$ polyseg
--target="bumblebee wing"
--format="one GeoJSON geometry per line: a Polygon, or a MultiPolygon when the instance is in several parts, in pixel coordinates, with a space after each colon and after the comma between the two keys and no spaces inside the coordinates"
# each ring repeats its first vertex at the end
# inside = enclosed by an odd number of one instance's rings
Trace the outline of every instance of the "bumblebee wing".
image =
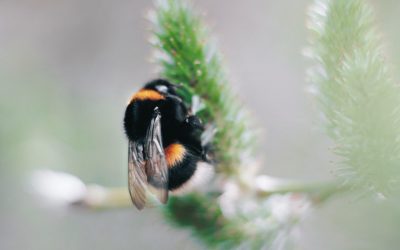
{"type": "Polygon", "coordinates": [[[147,177],[147,182],[149,183],[150,189],[157,197],[159,201],[165,204],[168,199],[168,168],[165,156],[162,142],[161,129],[161,115],[158,109],[159,108],[155,108],[152,120],[148,129],[146,136],[145,144],[146,166],[145,166],[147,177]]]}
{"type": "Polygon", "coordinates": [[[133,203],[139,210],[143,209],[146,203],[146,196],[147,178],[145,168],[146,163],[144,159],[143,152],[143,145],[135,142],[129,141],[128,158],[128,180],[129,192],[133,203]]]}

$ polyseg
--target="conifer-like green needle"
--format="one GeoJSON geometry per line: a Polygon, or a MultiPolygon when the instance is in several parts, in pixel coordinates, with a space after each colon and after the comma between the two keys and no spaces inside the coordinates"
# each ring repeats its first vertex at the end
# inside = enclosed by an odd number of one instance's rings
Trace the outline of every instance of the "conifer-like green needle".
{"type": "Polygon", "coordinates": [[[400,88],[394,84],[388,72],[388,67],[384,57],[379,36],[374,26],[374,17],[372,9],[364,0],[318,0],[310,11],[309,28],[312,35],[310,50],[310,54],[315,64],[311,70],[309,76],[324,115],[327,132],[337,145],[334,151],[340,158],[340,167],[338,173],[346,183],[350,183],[364,191],[385,194],[397,184],[400,171],[400,88]]]}
{"type": "Polygon", "coordinates": [[[204,105],[203,109],[199,111],[198,115],[205,123],[214,124],[216,128],[216,134],[213,141],[219,168],[227,174],[234,174],[241,165],[242,161],[250,156],[250,152],[254,143],[253,137],[247,123],[249,122],[236,97],[229,87],[221,61],[221,57],[215,47],[210,41],[210,36],[198,16],[193,11],[187,2],[179,0],[158,0],[157,11],[150,16],[153,23],[153,44],[156,50],[156,59],[161,67],[161,75],[175,83],[183,84],[184,88],[181,94],[187,103],[192,105],[193,96],[198,96],[204,105]]]}

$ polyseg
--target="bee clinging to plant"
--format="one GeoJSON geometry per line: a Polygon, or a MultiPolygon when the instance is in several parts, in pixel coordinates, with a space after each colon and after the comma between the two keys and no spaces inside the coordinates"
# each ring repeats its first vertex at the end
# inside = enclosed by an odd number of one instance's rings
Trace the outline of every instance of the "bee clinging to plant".
{"type": "Polygon", "coordinates": [[[200,137],[204,129],[200,119],[196,116],[190,113],[176,91],[179,86],[162,79],[158,79],[148,83],[140,90],[132,96],[125,111],[124,124],[125,132],[129,141],[128,156],[128,177],[129,191],[133,202],[138,209],[145,207],[147,191],[153,192],[162,203],[167,203],[169,191],[176,192],[188,187],[211,172],[210,165],[201,163],[206,163],[205,151],[202,145],[200,137]]]}

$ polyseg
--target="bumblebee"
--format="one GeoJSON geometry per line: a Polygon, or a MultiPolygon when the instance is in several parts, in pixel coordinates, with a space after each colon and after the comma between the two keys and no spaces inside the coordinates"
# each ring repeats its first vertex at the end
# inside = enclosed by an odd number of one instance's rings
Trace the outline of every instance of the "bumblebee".
{"type": "Polygon", "coordinates": [[[148,83],[131,97],[126,108],[124,119],[124,129],[129,142],[128,151],[128,181],[130,196],[135,206],[140,210],[146,205],[148,191],[154,194],[164,205],[168,199],[169,192],[180,192],[192,182],[196,183],[206,175],[210,176],[210,164],[201,164],[207,162],[204,149],[200,138],[204,128],[199,118],[190,113],[176,91],[179,86],[162,79],[158,79],[148,83]]]}

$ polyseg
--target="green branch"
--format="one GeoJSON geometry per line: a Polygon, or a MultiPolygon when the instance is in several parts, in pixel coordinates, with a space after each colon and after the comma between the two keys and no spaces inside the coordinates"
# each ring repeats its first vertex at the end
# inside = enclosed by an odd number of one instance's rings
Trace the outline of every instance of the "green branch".
{"type": "MultiPolygon", "coordinates": [[[[292,226],[296,224],[311,203],[317,205],[340,193],[338,187],[332,183],[304,183],[297,181],[284,180],[266,176],[257,176],[254,181],[255,185],[243,190],[240,184],[233,182],[225,186],[223,193],[193,193],[183,196],[171,196],[167,206],[162,206],[154,200],[149,205],[163,210],[166,217],[173,225],[184,228],[189,228],[208,248],[225,249],[241,248],[250,249],[259,249],[277,244],[276,240],[280,234],[290,234],[292,226]]],[[[45,202],[57,205],[73,205],[73,207],[95,210],[102,210],[126,208],[133,209],[130,196],[127,187],[108,188],[97,185],[87,185],[75,176],[64,173],[44,170],[35,173],[32,182],[34,190],[43,197],[45,202]],[[55,189],[59,193],[53,193],[55,189]]]]}
{"type": "MultiPolygon", "coordinates": [[[[350,186],[340,185],[335,182],[316,182],[312,183],[278,179],[273,185],[270,185],[266,188],[259,187],[254,190],[256,196],[260,199],[267,199],[274,195],[281,195],[291,193],[300,194],[308,196],[315,205],[323,203],[349,190],[350,186]]],[[[100,210],[124,208],[132,208],[132,202],[128,191],[126,187],[104,187],[97,185],[87,185],[87,190],[82,197],[70,203],[72,205],[91,209],[100,210]]],[[[171,210],[167,210],[168,218],[171,218],[175,214],[183,219],[191,218],[185,215],[188,213],[182,213],[182,210],[175,208],[177,207],[196,206],[187,201],[194,199],[196,204],[200,204],[201,194],[198,193],[193,196],[182,196],[183,204],[179,204],[178,200],[173,197],[170,205],[175,213],[171,214],[171,210]]],[[[163,207],[155,200],[149,204],[149,207],[163,207]]],[[[211,193],[207,195],[209,199],[213,199],[221,195],[211,193]]],[[[199,220],[199,223],[189,220],[188,224],[201,224],[208,220],[199,220]]],[[[212,210],[217,211],[217,207],[211,207],[207,208],[201,208],[204,210],[212,210]]],[[[196,216],[204,214],[206,215],[211,213],[198,213],[196,216]]],[[[198,210],[197,209],[187,209],[186,211],[198,210]]],[[[172,223],[176,224],[177,223],[171,220],[172,223]]]]}
{"type": "Polygon", "coordinates": [[[224,70],[221,64],[221,57],[214,45],[210,43],[210,36],[199,18],[185,1],[166,0],[158,1],[157,8],[151,18],[153,25],[153,44],[156,50],[156,59],[161,68],[161,75],[176,83],[182,84],[185,89],[181,93],[188,105],[192,105],[193,96],[199,96],[204,108],[197,113],[206,123],[215,125],[217,131],[213,143],[219,167],[224,173],[229,174],[237,172],[236,168],[241,166],[243,160],[250,157],[254,139],[248,126],[248,120],[236,97],[228,86],[224,70]]]}
{"type": "Polygon", "coordinates": [[[325,118],[325,123],[328,135],[336,142],[335,153],[341,158],[337,172],[344,182],[367,191],[386,194],[398,181],[400,172],[400,89],[392,81],[384,58],[380,40],[374,25],[375,19],[371,8],[364,0],[338,0],[332,1],[318,0],[310,12],[309,27],[312,36],[310,54],[315,64],[309,75],[325,118]]]}

